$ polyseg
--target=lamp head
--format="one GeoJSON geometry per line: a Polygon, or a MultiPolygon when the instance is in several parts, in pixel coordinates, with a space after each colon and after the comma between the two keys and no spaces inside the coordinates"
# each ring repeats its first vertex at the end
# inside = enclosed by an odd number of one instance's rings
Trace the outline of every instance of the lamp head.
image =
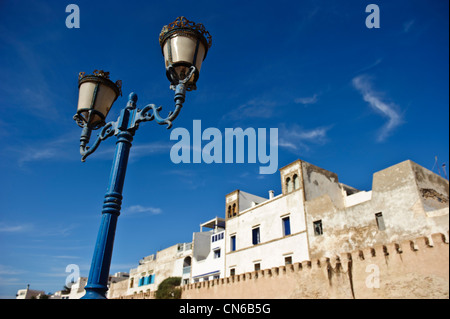
{"type": "Polygon", "coordinates": [[[78,81],[79,93],[77,112],[74,117],[74,119],[80,127],[87,127],[94,130],[99,128],[105,125],[105,119],[112,105],[121,93],[121,81],[119,80],[114,83],[109,78],[109,73],[102,70],[94,70],[93,75],[87,75],[83,72],[80,72],[78,81]]]}
{"type": "Polygon", "coordinates": [[[164,58],[167,76],[172,85],[178,85],[177,81],[183,80],[189,75],[191,66],[195,66],[196,70],[191,78],[186,84],[186,88],[188,91],[196,89],[196,83],[198,79],[202,63],[206,56],[208,50],[211,46],[212,42],[212,37],[202,24],[196,23],[188,20],[184,17],[178,17],[175,21],[163,27],[159,37],[159,40],[164,58]],[[169,67],[172,67],[177,78],[174,78],[174,73],[169,71],[169,67]]]}

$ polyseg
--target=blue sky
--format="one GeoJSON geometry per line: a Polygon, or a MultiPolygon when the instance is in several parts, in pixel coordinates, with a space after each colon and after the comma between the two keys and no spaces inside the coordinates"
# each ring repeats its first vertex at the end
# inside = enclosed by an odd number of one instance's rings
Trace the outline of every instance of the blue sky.
{"type": "MultiPolygon", "coordinates": [[[[0,167],[0,298],[14,298],[16,292],[30,284],[31,288],[54,292],[62,288],[68,275],[65,271],[67,264],[78,264],[82,276],[87,276],[100,221],[102,204],[107,185],[115,143],[111,137],[83,164],[79,159],[79,137],[81,130],[72,119],[76,111],[78,73],[102,69],[110,72],[112,80],[122,79],[124,95],[116,101],[107,120],[115,121],[130,92],[137,92],[139,107],[151,103],[163,106],[163,112],[173,109],[173,93],[166,78],[158,37],[161,28],[180,15],[204,24],[214,41],[202,68],[197,91],[189,92],[181,114],[173,125],[192,131],[193,119],[201,120],[202,128],[278,128],[278,160],[280,168],[299,158],[338,174],[340,181],[363,190],[371,190],[372,173],[407,159],[436,172],[435,156],[439,167],[449,159],[449,33],[448,0],[424,1],[132,1],[4,1],[0,2],[0,167]],[[365,8],[372,2],[380,7],[380,29],[367,29],[365,8]],[[66,5],[76,3],[80,9],[80,29],[66,29],[66,5]]],[[[237,188],[266,198],[269,189],[281,192],[279,174],[259,175],[259,164],[173,164],[169,155],[172,144],[169,131],[153,122],[141,124],[134,140],[125,181],[123,207],[117,228],[111,272],[126,271],[136,266],[140,258],[180,242],[189,242],[201,223],[217,216],[224,217],[224,196],[237,188]]]]}

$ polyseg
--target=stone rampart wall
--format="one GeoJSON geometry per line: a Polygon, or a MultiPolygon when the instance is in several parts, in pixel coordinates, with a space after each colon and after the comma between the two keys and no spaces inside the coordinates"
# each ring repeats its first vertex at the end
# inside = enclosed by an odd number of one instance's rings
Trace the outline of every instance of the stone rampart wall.
{"type": "Polygon", "coordinates": [[[216,298],[225,299],[269,299],[280,298],[284,299],[299,298],[367,299],[384,298],[449,298],[449,250],[447,233],[423,237],[398,243],[377,246],[339,255],[332,258],[321,258],[285,266],[270,268],[219,279],[182,286],[182,299],[212,299],[216,298]]]}

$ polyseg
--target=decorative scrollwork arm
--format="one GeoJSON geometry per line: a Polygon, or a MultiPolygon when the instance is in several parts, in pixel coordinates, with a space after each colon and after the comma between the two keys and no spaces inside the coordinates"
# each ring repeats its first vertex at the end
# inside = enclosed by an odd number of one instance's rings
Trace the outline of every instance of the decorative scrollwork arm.
{"type": "Polygon", "coordinates": [[[175,85],[171,84],[171,88],[175,90],[175,94],[174,98],[175,104],[175,109],[169,112],[168,116],[164,119],[160,114],[162,107],[160,106],[158,107],[154,104],[149,104],[142,109],[143,110],[138,110],[135,120],[136,127],[141,122],[150,121],[155,120],[158,124],[163,125],[167,125],[167,129],[170,129],[172,126],[172,122],[176,119],[179,114],[185,100],[186,90],[186,84],[192,77],[196,69],[193,65],[190,67],[188,75],[183,79],[179,79],[172,66],[168,66],[168,70],[171,75],[172,79],[172,83],[178,83],[175,85]]]}
{"type": "Polygon", "coordinates": [[[109,122],[103,127],[98,136],[92,147],[86,145],[89,141],[90,133],[91,135],[91,130],[86,126],[83,130],[80,140],[80,153],[82,156],[80,161],[85,162],[85,159],[97,149],[101,142],[114,134],[117,126],[117,122],[109,122]]]}

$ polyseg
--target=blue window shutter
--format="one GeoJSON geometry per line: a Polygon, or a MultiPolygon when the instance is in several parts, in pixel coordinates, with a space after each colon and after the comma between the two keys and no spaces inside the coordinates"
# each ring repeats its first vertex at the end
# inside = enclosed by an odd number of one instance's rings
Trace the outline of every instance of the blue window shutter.
{"type": "Polygon", "coordinates": [[[290,223],[290,218],[288,217],[284,218],[283,218],[284,234],[286,236],[291,234],[290,223]]]}
{"type": "Polygon", "coordinates": [[[253,245],[259,244],[260,242],[260,232],[259,227],[257,228],[252,229],[252,241],[253,245]]]}

